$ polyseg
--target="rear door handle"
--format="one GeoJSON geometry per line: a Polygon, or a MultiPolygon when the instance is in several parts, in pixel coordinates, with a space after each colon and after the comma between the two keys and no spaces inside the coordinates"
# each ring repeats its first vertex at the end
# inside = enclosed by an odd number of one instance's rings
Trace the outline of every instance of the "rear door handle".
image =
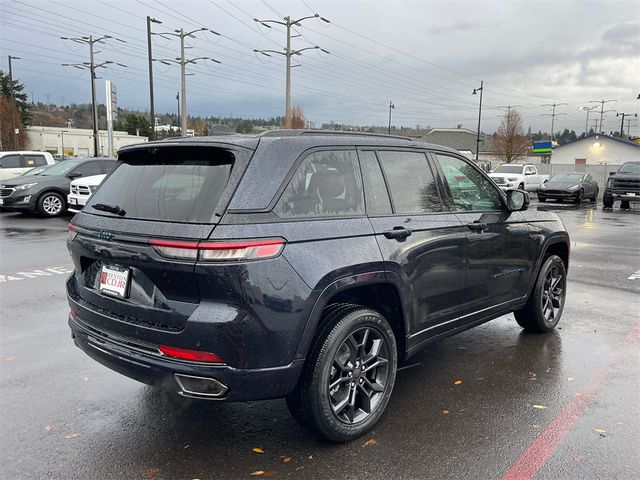
{"type": "Polygon", "coordinates": [[[475,222],[473,223],[467,224],[466,226],[469,230],[480,233],[488,229],[488,225],[485,223],[479,222],[475,222]]]}
{"type": "Polygon", "coordinates": [[[388,230],[383,232],[384,236],[389,239],[404,239],[412,234],[412,230],[399,226],[395,226],[392,230],[388,230]]]}

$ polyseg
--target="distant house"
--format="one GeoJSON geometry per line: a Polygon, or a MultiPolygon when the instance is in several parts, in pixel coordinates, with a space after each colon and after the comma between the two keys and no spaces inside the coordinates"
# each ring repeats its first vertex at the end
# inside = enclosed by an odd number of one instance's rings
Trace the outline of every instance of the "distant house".
{"type": "Polygon", "coordinates": [[[551,160],[551,164],[592,165],[619,165],[629,161],[640,161],[640,145],[631,141],[603,134],[592,134],[585,137],[557,147],[553,149],[551,160]]]}

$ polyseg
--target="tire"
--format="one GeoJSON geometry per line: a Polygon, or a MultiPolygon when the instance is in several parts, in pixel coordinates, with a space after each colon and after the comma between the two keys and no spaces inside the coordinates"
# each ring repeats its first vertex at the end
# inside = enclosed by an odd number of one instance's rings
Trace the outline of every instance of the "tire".
{"type": "Polygon", "coordinates": [[[578,204],[582,204],[584,200],[584,190],[582,189],[580,189],[577,195],[575,202],[578,204]]]}
{"type": "Polygon", "coordinates": [[[66,210],[66,203],[62,195],[55,192],[46,192],[38,199],[37,206],[38,211],[45,217],[55,217],[60,215],[66,210]]]}
{"type": "Polygon", "coordinates": [[[599,193],[599,189],[596,189],[592,198],[592,200],[595,204],[597,202],[599,193]]]}
{"type": "Polygon", "coordinates": [[[630,202],[628,201],[621,201],[620,209],[630,209],[630,202]]]}
{"type": "Polygon", "coordinates": [[[614,201],[613,200],[610,196],[609,198],[606,194],[603,197],[603,208],[613,208],[614,201]]]}
{"type": "Polygon", "coordinates": [[[331,441],[344,442],[357,438],[373,428],[385,410],[394,385],[397,367],[397,346],[392,328],[384,317],[376,311],[356,305],[340,304],[326,309],[323,318],[323,324],[310,350],[300,379],[294,391],[286,399],[291,414],[304,427],[331,441]],[[368,368],[362,369],[362,364],[368,368]]]}
{"type": "Polygon", "coordinates": [[[526,305],[520,310],[514,312],[517,323],[524,329],[531,332],[546,333],[552,331],[560,320],[563,311],[566,295],[566,268],[561,258],[556,255],[550,255],[543,263],[526,305]]]}

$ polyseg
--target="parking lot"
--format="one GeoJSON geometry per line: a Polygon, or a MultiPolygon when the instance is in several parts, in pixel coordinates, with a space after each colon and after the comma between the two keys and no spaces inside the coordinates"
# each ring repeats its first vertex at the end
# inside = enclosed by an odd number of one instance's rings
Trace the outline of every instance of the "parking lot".
{"type": "Polygon", "coordinates": [[[571,205],[533,202],[530,208],[557,211],[572,237],[567,304],[559,328],[548,335],[523,334],[511,314],[440,342],[412,358],[400,373],[386,414],[371,433],[349,444],[337,445],[320,441],[290,418],[284,399],[240,404],[197,401],[161,393],[100,366],[75,347],[69,333],[64,283],[72,265],[65,246],[69,217],[47,219],[0,212],[0,445],[0,477],[10,479],[34,478],[79,479],[97,478],[188,479],[273,477],[402,479],[419,478],[567,478],[640,478],[640,313],[640,212],[636,206],[630,210],[603,210],[600,204],[571,205]]]}

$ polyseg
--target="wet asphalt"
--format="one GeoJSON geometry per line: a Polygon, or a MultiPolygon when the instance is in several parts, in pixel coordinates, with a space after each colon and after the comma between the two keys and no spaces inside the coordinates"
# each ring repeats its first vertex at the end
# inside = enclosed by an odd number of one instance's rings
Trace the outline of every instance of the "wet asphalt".
{"type": "Polygon", "coordinates": [[[434,345],[411,359],[409,366],[399,373],[388,410],[372,432],[348,445],[329,444],[311,435],[289,416],[284,400],[237,404],[188,400],[154,390],[100,366],[75,347],[68,332],[64,282],[71,265],[65,246],[67,218],[47,219],[0,212],[0,479],[220,479],[269,477],[363,479],[463,478],[498,479],[509,473],[514,478],[567,479],[640,478],[640,296],[640,209],[603,211],[601,205],[535,204],[530,207],[557,211],[573,238],[566,308],[558,330],[546,335],[524,334],[510,314],[434,345]]]}

